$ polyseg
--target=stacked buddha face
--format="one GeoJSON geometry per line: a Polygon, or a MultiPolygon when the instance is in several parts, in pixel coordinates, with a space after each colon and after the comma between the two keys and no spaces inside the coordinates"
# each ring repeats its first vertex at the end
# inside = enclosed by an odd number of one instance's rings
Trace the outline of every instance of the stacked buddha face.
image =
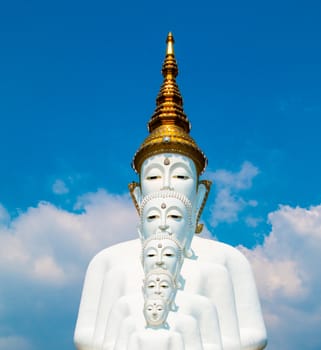
{"type": "Polygon", "coordinates": [[[143,292],[145,302],[144,305],[144,314],[146,321],[149,326],[154,327],[164,326],[166,323],[166,319],[169,311],[174,309],[174,300],[176,292],[176,282],[171,273],[167,270],[160,268],[156,268],[147,273],[144,281],[143,292]]]}
{"type": "Polygon", "coordinates": [[[145,160],[142,164],[140,178],[141,184],[132,190],[132,194],[136,207],[138,208],[141,220],[140,230],[141,238],[145,239],[157,232],[166,232],[170,233],[175,231],[175,235],[183,247],[184,256],[189,256],[192,254],[190,247],[193,236],[195,232],[200,232],[199,217],[205,203],[209,189],[210,183],[206,181],[198,182],[198,174],[194,162],[186,156],[179,154],[166,153],[153,156],[145,160]],[[141,214],[144,210],[145,218],[141,214]]]}
{"type": "Polygon", "coordinates": [[[179,275],[183,260],[183,248],[186,241],[186,232],[190,230],[191,206],[189,201],[180,194],[171,190],[164,190],[151,193],[143,198],[141,208],[141,224],[140,231],[142,242],[142,263],[145,275],[143,290],[144,300],[144,315],[148,326],[153,327],[163,327],[166,323],[166,318],[169,310],[173,308],[179,275]]]}
{"type": "Polygon", "coordinates": [[[162,154],[151,157],[143,163],[141,175],[141,190],[142,196],[138,199],[140,212],[140,225],[139,229],[142,245],[142,252],[141,256],[145,277],[143,292],[145,302],[144,313],[148,327],[161,327],[165,325],[166,318],[158,317],[160,312],[156,306],[156,300],[161,300],[163,315],[168,314],[163,310],[173,310],[176,291],[180,284],[181,277],[180,272],[184,258],[192,255],[190,247],[195,230],[199,211],[197,185],[197,175],[194,163],[187,157],[177,154],[162,154]]]}
{"type": "MultiPolygon", "coordinates": [[[[140,184],[134,183],[130,184],[130,191],[141,220],[139,231],[143,248],[142,259],[145,275],[144,293],[145,301],[145,310],[144,314],[148,325],[152,326],[164,324],[164,319],[160,317],[157,321],[150,319],[146,307],[153,309],[152,305],[147,301],[151,298],[155,301],[156,295],[150,296],[146,290],[146,276],[150,274],[162,280],[158,269],[166,271],[170,274],[177,287],[183,257],[192,257],[191,243],[194,233],[200,231],[198,220],[208,193],[209,183],[199,183],[198,178],[205,168],[207,163],[206,157],[189,134],[191,126],[189,121],[183,110],[183,101],[176,80],[178,69],[174,53],[174,38],[170,32],[167,38],[166,56],[162,68],[162,73],[164,80],[156,100],[156,109],[148,124],[149,135],[145,139],[135,154],[132,163],[134,170],[140,175],[140,184]]],[[[158,295],[158,299],[165,300],[169,306],[173,293],[170,298],[158,295]]]]}

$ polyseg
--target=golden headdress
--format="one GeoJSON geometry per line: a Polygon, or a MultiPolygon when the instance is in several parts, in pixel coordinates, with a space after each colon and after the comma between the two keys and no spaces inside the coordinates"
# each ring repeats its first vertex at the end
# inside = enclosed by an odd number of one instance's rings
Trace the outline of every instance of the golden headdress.
{"type": "Polygon", "coordinates": [[[178,153],[188,157],[194,161],[198,174],[201,174],[205,169],[207,162],[206,157],[189,134],[191,127],[190,123],[183,109],[183,100],[176,82],[176,77],[178,74],[178,68],[174,53],[174,39],[172,33],[169,33],[166,40],[167,44],[166,54],[162,69],[162,73],[164,80],[159,93],[156,99],[156,109],[148,124],[149,135],[144,141],[134,156],[132,164],[134,170],[140,174],[142,163],[151,156],[163,153],[178,153]]]}

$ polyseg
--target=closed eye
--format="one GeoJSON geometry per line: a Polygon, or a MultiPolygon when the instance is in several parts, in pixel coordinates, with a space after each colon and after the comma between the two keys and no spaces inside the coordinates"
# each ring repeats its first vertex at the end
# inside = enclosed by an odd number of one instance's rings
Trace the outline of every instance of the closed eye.
{"type": "Polygon", "coordinates": [[[160,217],[158,216],[160,215],[158,215],[154,214],[156,215],[151,215],[147,216],[147,219],[150,220],[154,220],[160,217]]]}
{"type": "Polygon", "coordinates": [[[189,179],[189,176],[181,175],[174,175],[173,178],[182,179],[180,180],[185,180],[189,179]]]}
{"type": "Polygon", "coordinates": [[[159,179],[162,177],[160,176],[155,175],[153,176],[147,176],[147,178],[145,179],[150,180],[154,180],[159,179]]]}
{"type": "Polygon", "coordinates": [[[177,220],[182,218],[182,216],[173,214],[168,215],[168,218],[171,218],[177,220]]]}

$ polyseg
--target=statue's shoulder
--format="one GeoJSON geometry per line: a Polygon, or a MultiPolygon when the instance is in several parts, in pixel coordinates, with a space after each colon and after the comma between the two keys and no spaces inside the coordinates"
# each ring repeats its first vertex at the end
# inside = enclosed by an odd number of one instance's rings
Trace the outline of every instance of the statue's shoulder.
{"type": "Polygon", "coordinates": [[[247,262],[247,259],[243,253],[238,249],[228,244],[215,240],[204,238],[198,237],[194,237],[192,245],[192,248],[200,255],[211,257],[220,257],[227,261],[231,260],[243,262],[247,262]]]}
{"type": "Polygon", "coordinates": [[[108,266],[117,265],[121,265],[125,263],[127,264],[134,260],[134,261],[138,260],[141,250],[141,244],[139,239],[134,239],[136,240],[132,240],[119,243],[106,248],[97,253],[90,262],[89,267],[100,265],[108,266]]]}

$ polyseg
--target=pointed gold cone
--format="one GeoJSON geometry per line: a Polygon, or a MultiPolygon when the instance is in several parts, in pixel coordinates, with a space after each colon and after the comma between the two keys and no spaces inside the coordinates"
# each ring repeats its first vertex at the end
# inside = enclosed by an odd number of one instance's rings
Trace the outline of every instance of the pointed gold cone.
{"type": "Polygon", "coordinates": [[[183,109],[183,100],[176,81],[176,77],[178,74],[178,68],[174,52],[174,39],[172,33],[169,33],[166,41],[167,45],[165,59],[162,68],[163,82],[156,100],[156,109],[148,124],[148,129],[150,133],[136,153],[133,160],[132,165],[136,172],[140,173],[141,167],[144,161],[151,156],[163,153],[176,153],[184,155],[190,158],[194,161],[198,174],[202,173],[206,167],[207,161],[206,157],[189,134],[191,128],[190,123],[183,109]]]}
{"type": "Polygon", "coordinates": [[[149,132],[151,132],[158,127],[165,124],[169,125],[176,124],[189,133],[190,129],[190,124],[183,110],[183,100],[178,86],[176,82],[176,78],[178,74],[178,68],[174,53],[174,39],[172,33],[169,33],[166,40],[167,44],[165,59],[162,68],[162,73],[164,80],[156,100],[156,109],[148,125],[149,132]]]}

